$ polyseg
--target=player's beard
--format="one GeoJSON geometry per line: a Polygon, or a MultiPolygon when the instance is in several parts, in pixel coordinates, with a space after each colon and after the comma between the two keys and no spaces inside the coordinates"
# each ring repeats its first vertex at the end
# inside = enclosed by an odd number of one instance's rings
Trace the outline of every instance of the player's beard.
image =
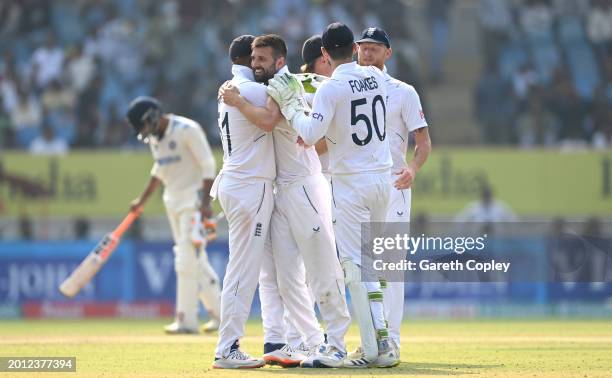
{"type": "Polygon", "coordinates": [[[268,85],[268,81],[273,78],[276,73],[275,64],[274,62],[273,64],[267,67],[261,67],[262,71],[258,73],[255,68],[253,70],[256,83],[257,82],[262,83],[266,85],[268,85]]]}

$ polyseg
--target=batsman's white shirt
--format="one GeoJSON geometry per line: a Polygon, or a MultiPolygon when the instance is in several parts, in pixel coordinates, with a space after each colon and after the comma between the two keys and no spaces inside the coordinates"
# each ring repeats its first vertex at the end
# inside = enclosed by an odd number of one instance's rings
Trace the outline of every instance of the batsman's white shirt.
{"type": "Polygon", "coordinates": [[[152,138],[149,145],[155,162],[150,174],[161,180],[164,186],[163,200],[167,208],[177,212],[186,208],[194,208],[199,201],[198,194],[202,187],[202,179],[214,179],[216,167],[215,160],[208,142],[202,129],[198,123],[190,119],[176,115],[170,114],[168,127],[162,139],[152,138]]]}
{"type": "MultiPolygon", "coordinates": [[[[407,165],[406,158],[408,143],[409,133],[423,127],[428,127],[422,108],[419,97],[414,87],[396,79],[385,73],[387,77],[388,105],[387,110],[387,126],[389,141],[393,163],[393,171],[398,171],[407,165]]],[[[404,282],[388,282],[387,288],[383,290],[383,298],[385,310],[385,316],[388,322],[390,337],[394,339],[397,345],[400,345],[400,329],[404,307],[404,282]]],[[[386,222],[409,222],[411,206],[411,189],[398,190],[392,187],[386,222]]]]}
{"type": "Polygon", "coordinates": [[[200,199],[198,194],[202,189],[203,179],[213,179],[215,172],[215,160],[205,135],[199,124],[188,118],[170,114],[168,126],[162,140],[152,137],[149,145],[155,162],[150,174],[161,180],[164,185],[163,197],[174,240],[174,265],[176,273],[176,320],[180,326],[197,331],[198,323],[198,287],[202,282],[200,293],[209,312],[213,317],[218,317],[219,310],[218,301],[218,278],[210,265],[204,247],[199,254],[190,237],[194,216],[198,210],[200,199]]]}

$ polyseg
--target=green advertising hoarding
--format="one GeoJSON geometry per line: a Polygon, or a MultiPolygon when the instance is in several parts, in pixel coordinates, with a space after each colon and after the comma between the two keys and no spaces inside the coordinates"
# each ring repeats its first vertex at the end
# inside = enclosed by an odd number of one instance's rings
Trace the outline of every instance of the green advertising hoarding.
{"type": "MultiPolygon", "coordinates": [[[[612,152],[581,152],[565,153],[543,150],[477,149],[451,149],[437,148],[433,153],[426,165],[417,176],[413,193],[413,214],[420,212],[444,215],[455,214],[472,201],[477,199],[480,186],[484,181],[491,185],[497,198],[503,200],[519,215],[553,215],[576,216],[591,215],[612,216],[612,152]]],[[[0,212],[5,216],[17,216],[22,213],[59,216],[117,216],[126,213],[130,201],[136,197],[145,186],[152,163],[149,152],[102,151],[98,152],[74,152],[64,157],[38,157],[16,152],[5,153],[0,156],[0,212]]],[[[146,214],[163,214],[161,195],[150,200],[146,214]]],[[[218,166],[221,161],[221,152],[217,149],[218,166]]]]}
{"type": "Polygon", "coordinates": [[[420,211],[436,214],[455,214],[460,211],[469,203],[478,199],[481,182],[486,182],[492,187],[495,197],[507,203],[517,214],[534,216],[543,215],[583,216],[589,215],[612,216],[612,152],[577,152],[565,153],[549,150],[484,149],[434,149],[432,156],[417,176],[413,191],[413,214],[420,211]]]}

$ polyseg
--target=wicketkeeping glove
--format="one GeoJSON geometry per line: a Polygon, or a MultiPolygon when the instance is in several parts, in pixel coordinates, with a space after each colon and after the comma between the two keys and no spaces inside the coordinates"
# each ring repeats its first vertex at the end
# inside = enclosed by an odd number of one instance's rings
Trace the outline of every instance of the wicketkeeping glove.
{"type": "Polygon", "coordinates": [[[297,78],[290,74],[284,74],[282,75],[277,75],[269,81],[268,88],[268,93],[278,104],[283,115],[287,120],[291,121],[296,114],[305,112],[310,110],[303,99],[304,89],[301,83],[297,78]]]}
{"type": "Polygon", "coordinates": [[[294,75],[301,83],[306,93],[315,93],[319,86],[324,82],[330,79],[324,76],[312,73],[301,73],[294,75]]]}

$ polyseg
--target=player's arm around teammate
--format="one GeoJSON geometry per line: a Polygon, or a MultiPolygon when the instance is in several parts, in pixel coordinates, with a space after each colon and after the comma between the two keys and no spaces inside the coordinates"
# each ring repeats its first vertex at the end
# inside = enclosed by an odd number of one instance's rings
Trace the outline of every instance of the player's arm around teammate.
{"type": "MultiPolygon", "coordinates": [[[[253,298],[257,285],[266,241],[269,237],[270,218],[273,209],[272,184],[276,176],[273,141],[271,133],[264,132],[249,121],[235,108],[220,101],[218,105],[219,115],[218,122],[224,152],[223,167],[211,189],[211,195],[218,198],[228,220],[229,236],[229,258],[224,279],[221,300],[221,321],[213,368],[258,368],[265,364],[263,359],[251,357],[240,349],[239,341],[244,334],[245,323],[248,318],[253,298]]],[[[232,64],[232,82],[248,100],[261,105],[265,104],[266,90],[264,86],[255,82],[250,62],[251,46],[255,36],[246,35],[234,39],[230,46],[229,53],[232,64]]]]}
{"type": "Polygon", "coordinates": [[[264,131],[268,132],[272,131],[277,124],[282,120],[282,115],[278,106],[271,98],[267,98],[265,107],[261,107],[255,106],[249,102],[242,96],[241,96],[238,88],[229,83],[228,85],[222,87],[220,91],[221,94],[221,98],[225,104],[235,107],[251,122],[264,131]]]}

